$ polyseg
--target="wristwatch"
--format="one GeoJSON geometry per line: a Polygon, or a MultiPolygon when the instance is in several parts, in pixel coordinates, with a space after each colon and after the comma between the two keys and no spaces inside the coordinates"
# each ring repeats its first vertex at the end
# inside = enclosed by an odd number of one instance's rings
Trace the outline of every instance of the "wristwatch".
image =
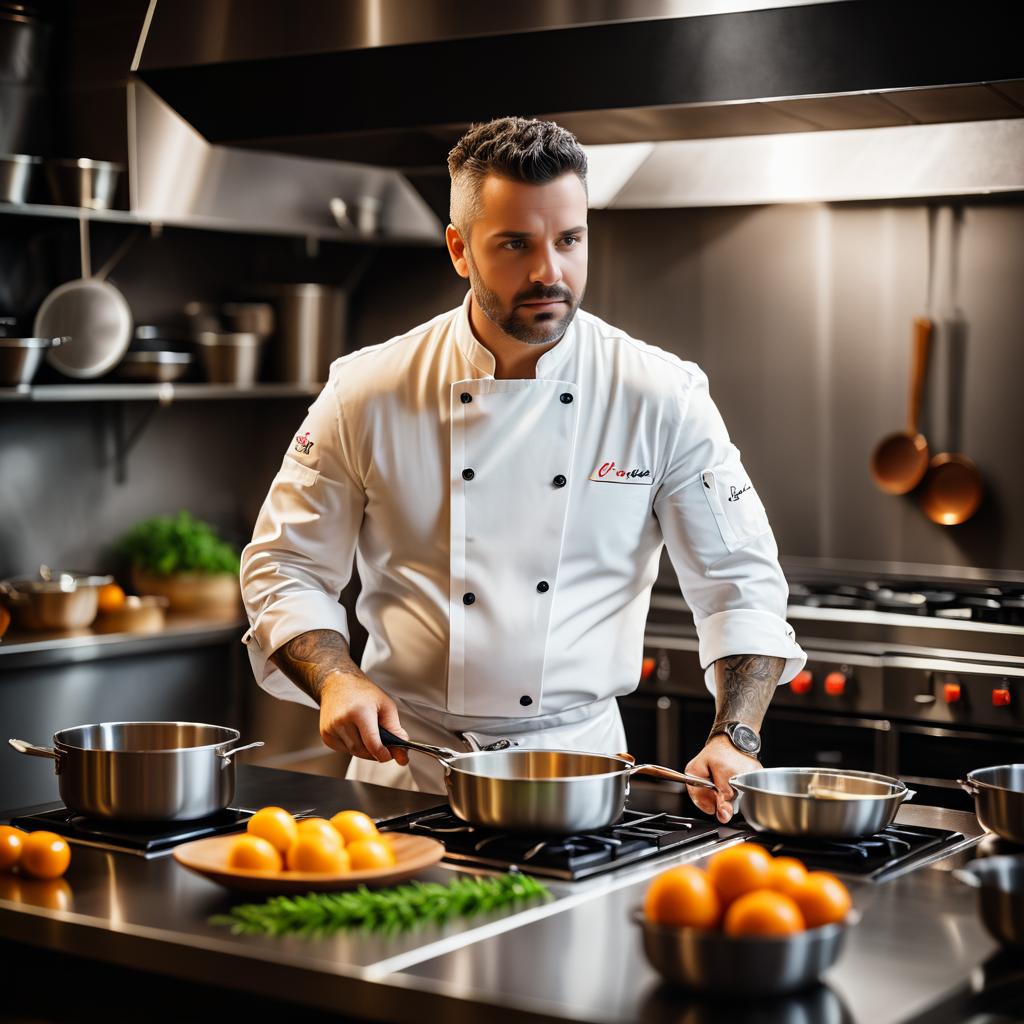
{"type": "Polygon", "coordinates": [[[738,721],[729,721],[718,725],[713,728],[708,737],[708,741],[720,734],[726,735],[737,750],[749,756],[756,757],[761,749],[761,740],[757,731],[748,725],[738,721]]]}

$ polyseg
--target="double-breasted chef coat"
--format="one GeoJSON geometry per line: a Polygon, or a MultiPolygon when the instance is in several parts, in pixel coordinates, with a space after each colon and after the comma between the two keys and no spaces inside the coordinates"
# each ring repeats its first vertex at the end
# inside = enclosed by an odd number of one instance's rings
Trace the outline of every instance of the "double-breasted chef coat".
{"type": "MultiPolygon", "coordinates": [[[[242,558],[242,588],[251,628],[244,637],[259,684],[274,696],[316,706],[267,659],[286,642],[307,630],[328,629],[349,636],[346,612],[338,600],[356,562],[362,586],[355,612],[370,634],[361,667],[397,704],[403,725],[412,737],[469,751],[506,737],[524,746],[615,752],[626,747],[615,698],[635,689],[640,676],[645,622],[663,545],[667,547],[699,635],[699,659],[713,694],[715,660],[740,653],[785,658],[784,683],[796,674],[806,660],[785,617],[788,591],[767,517],[698,368],[579,309],[560,341],[539,358],[535,379],[494,379],[495,359],[470,330],[470,292],[464,303],[399,337],[349,354],[333,363],[328,383],[291,440],[242,558]]],[[[410,768],[354,759],[348,777],[443,792],[442,774],[433,760],[413,752],[410,768]]]]}

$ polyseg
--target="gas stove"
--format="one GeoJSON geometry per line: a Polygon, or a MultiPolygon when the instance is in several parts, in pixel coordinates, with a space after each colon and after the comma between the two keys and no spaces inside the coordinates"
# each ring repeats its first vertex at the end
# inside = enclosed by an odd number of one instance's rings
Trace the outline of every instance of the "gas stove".
{"type": "Polygon", "coordinates": [[[647,813],[628,809],[618,823],[605,828],[567,837],[524,835],[470,826],[455,816],[447,803],[407,815],[378,822],[379,830],[425,835],[443,842],[446,848],[445,861],[460,866],[508,869],[513,867],[537,876],[574,881],[682,850],[697,851],[714,846],[721,839],[715,824],[703,820],[664,813],[647,813]]]}
{"type": "Polygon", "coordinates": [[[72,843],[117,852],[123,852],[150,859],[170,854],[176,845],[197,839],[243,830],[254,811],[241,808],[227,808],[206,818],[179,822],[123,822],[84,818],[74,814],[62,804],[52,808],[12,818],[11,824],[25,831],[47,830],[59,834],[72,843]]]}
{"type": "Polygon", "coordinates": [[[873,882],[887,881],[972,846],[978,841],[959,832],[921,826],[892,825],[876,835],[856,840],[840,841],[797,839],[761,834],[751,835],[748,840],[764,847],[774,856],[786,856],[798,858],[809,870],[825,870],[835,874],[850,876],[873,882]]]}

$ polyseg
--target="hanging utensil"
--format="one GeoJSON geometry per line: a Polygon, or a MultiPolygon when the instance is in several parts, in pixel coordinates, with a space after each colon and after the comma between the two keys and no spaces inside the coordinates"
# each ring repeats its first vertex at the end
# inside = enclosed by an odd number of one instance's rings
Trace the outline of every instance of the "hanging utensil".
{"type": "Polygon", "coordinates": [[[894,495],[906,494],[913,490],[923,478],[930,462],[927,438],[918,430],[924,382],[927,370],[933,327],[931,316],[932,304],[935,235],[935,211],[929,207],[928,222],[927,315],[915,318],[913,325],[912,366],[911,370],[907,428],[889,435],[876,446],[871,459],[872,478],[877,486],[886,493],[894,495]]]}
{"type": "Polygon", "coordinates": [[[951,210],[952,227],[949,261],[949,315],[942,320],[943,345],[946,357],[947,450],[933,456],[924,479],[920,498],[923,511],[936,524],[949,526],[961,524],[974,515],[980,505],[983,494],[982,476],[972,459],[959,451],[966,348],[966,322],[958,303],[959,259],[963,217],[962,208],[956,207],[951,210]]]}

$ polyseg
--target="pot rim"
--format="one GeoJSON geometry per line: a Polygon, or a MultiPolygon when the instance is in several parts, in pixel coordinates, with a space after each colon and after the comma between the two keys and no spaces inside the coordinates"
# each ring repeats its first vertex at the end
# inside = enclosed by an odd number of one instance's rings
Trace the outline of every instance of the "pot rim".
{"type": "Polygon", "coordinates": [[[120,722],[103,722],[67,727],[54,733],[53,738],[54,747],[66,751],[118,754],[163,754],[178,753],[202,750],[214,750],[234,744],[241,736],[240,730],[229,727],[202,723],[178,721],[124,721],[120,722]],[[147,726],[150,725],[166,726],[171,725],[225,730],[235,735],[217,743],[183,747],[134,750],[116,750],[100,747],[83,747],[64,742],[59,739],[60,734],[79,729],[99,728],[113,726],[147,726]]]}
{"type": "Polygon", "coordinates": [[[821,799],[806,793],[793,793],[767,789],[743,781],[746,776],[766,774],[777,775],[783,774],[800,775],[817,774],[839,778],[850,777],[866,780],[889,786],[891,791],[888,795],[859,794],[860,799],[881,801],[902,797],[909,791],[907,785],[901,780],[877,773],[854,770],[803,767],[774,767],[756,769],[733,776],[729,779],[730,786],[741,792],[802,800],[821,799]]]}
{"type": "Polygon", "coordinates": [[[632,763],[611,755],[586,751],[540,748],[542,749],[524,748],[518,750],[514,748],[500,751],[468,751],[459,753],[445,763],[449,771],[455,771],[464,776],[489,779],[495,781],[514,782],[573,783],[620,777],[628,774],[627,769],[634,767],[632,763]],[[620,764],[621,768],[613,771],[571,776],[552,776],[540,778],[509,778],[458,767],[457,762],[465,758],[481,755],[518,753],[537,752],[560,754],[568,754],[601,757],[620,764]]]}
{"type": "Polygon", "coordinates": [[[62,593],[71,594],[80,589],[98,588],[113,582],[114,576],[72,571],[60,571],[55,573],[55,579],[43,580],[36,575],[27,574],[8,578],[2,582],[21,595],[40,593],[62,593]],[[71,577],[74,585],[68,589],[61,585],[61,577],[71,577]]]}
{"type": "Polygon", "coordinates": [[[991,772],[998,771],[1002,769],[1024,768],[1024,765],[1018,764],[1006,764],[1004,765],[987,766],[973,770],[966,775],[966,779],[976,786],[996,791],[1024,795],[1024,790],[996,784],[976,777],[979,772],[991,772]]]}

